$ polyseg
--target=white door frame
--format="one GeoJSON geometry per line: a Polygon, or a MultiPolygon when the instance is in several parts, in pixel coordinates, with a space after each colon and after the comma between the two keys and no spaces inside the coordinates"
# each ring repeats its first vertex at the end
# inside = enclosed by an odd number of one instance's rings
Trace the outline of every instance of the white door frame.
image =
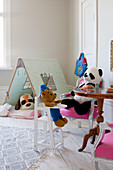
{"type": "MultiPolygon", "coordinates": [[[[80,0],[79,3],[79,31],[80,29],[79,34],[79,51],[82,52],[83,52],[83,42],[82,44],[83,40],[83,38],[82,31],[83,33],[82,28],[83,28],[82,23],[82,13],[83,3],[87,0],[80,0]]],[[[98,0],[94,0],[96,1],[96,20],[95,18],[96,22],[96,46],[94,47],[96,47],[95,51],[96,49],[96,67],[98,67],[98,0]]]]}

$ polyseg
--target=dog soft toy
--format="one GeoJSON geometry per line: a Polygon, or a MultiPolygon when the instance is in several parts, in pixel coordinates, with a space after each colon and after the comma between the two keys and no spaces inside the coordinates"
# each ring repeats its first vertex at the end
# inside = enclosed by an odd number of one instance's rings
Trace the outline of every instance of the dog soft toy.
{"type": "MultiPolygon", "coordinates": [[[[61,103],[64,104],[68,105],[67,106],[66,109],[71,108],[69,107],[74,107],[74,109],[79,115],[83,115],[87,113],[89,110],[91,106],[91,98],[84,97],[76,95],[75,94],[73,90],[71,93],[72,96],[74,96],[74,99],[63,99],[61,103]]],[[[90,85],[94,87],[95,87],[95,83],[100,83],[102,81],[102,77],[103,73],[102,70],[95,67],[93,67],[88,69],[87,69],[84,74],[83,79],[85,80],[76,88],[84,88],[84,86],[85,86],[88,85],[86,86],[90,85]]]]}
{"type": "MultiPolygon", "coordinates": [[[[55,106],[59,103],[61,103],[61,100],[57,100],[55,101],[57,95],[55,94],[57,93],[53,93],[51,89],[50,89],[44,84],[43,83],[40,87],[40,91],[41,97],[42,100],[45,105],[46,106],[51,107],[55,106]]],[[[60,113],[60,109],[56,108],[51,108],[50,110],[52,119],[54,122],[56,126],[61,127],[62,127],[68,122],[66,118],[63,118],[61,114],[60,113]]]]}
{"type": "Polygon", "coordinates": [[[21,96],[16,105],[15,108],[17,110],[21,109],[22,110],[28,110],[32,109],[30,110],[34,109],[34,102],[33,97],[29,94],[25,94],[21,96]]]}

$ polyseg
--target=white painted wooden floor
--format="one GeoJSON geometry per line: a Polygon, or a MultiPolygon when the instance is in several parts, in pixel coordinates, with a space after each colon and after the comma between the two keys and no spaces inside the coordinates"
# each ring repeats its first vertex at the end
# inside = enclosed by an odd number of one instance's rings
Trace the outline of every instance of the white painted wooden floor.
{"type": "MultiPolygon", "coordinates": [[[[48,152],[39,159],[29,170],[92,170],[91,157],[91,152],[93,147],[94,146],[90,144],[90,141],[89,141],[87,146],[83,152],[78,152],[78,149],[81,147],[82,143],[83,137],[88,131],[88,123],[86,122],[82,122],[82,128],[78,128],[77,126],[77,122],[76,120],[74,121],[67,122],[69,123],[63,127],[63,131],[65,131],[64,146],[64,148],[60,148],[57,150],[57,154],[55,155],[50,151],[48,152]]],[[[34,125],[33,120],[16,119],[12,118],[4,117],[0,117],[0,126],[8,126],[15,127],[34,128],[34,125]]],[[[102,162],[103,163],[99,163],[100,170],[113,170],[113,165],[102,162]]],[[[40,122],[40,127],[41,129],[42,125],[40,122]]]]}

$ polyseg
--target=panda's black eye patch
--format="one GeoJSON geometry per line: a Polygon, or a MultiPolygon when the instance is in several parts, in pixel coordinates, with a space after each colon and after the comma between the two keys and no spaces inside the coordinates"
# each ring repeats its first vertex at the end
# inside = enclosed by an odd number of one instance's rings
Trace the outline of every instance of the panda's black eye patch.
{"type": "Polygon", "coordinates": [[[104,74],[103,73],[101,69],[100,69],[98,70],[100,77],[104,74]]]}
{"type": "Polygon", "coordinates": [[[29,102],[33,102],[33,100],[32,99],[28,99],[29,102]]]}
{"type": "Polygon", "coordinates": [[[85,72],[84,77],[88,77],[87,72],[86,74],[85,72]]]}
{"type": "Polygon", "coordinates": [[[24,100],[20,103],[23,105],[27,102],[24,100]]]}
{"type": "Polygon", "coordinates": [[[94,75],[91,73],[89,75],[91,79],[91,80],[95,79],[94,75]]]}

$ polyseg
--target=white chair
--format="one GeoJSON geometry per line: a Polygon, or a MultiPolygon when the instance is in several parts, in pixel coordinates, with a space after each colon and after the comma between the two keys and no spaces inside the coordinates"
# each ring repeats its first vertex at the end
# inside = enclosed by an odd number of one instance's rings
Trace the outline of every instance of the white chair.
{"type": "Polygon", "coordinates": [[[100,126],[100,132],[96,142],[94,146],[94,148],[92,154],[92,162],[93,170],[98,170],[98,162],[102,161],[100,162],[104,161],[105,165],[107,163],[109,163],[113,164],[113,131],[112,133],[113,129],[113,123],[107,124],[109,123],[101,123],[100,126]],[[105,131],[107,128],[108,133],[105,133],[105,131]]]}
{"type": "MultiPolygon", "coordinates": [[[[97,110],[98,112],[98,107],[96,106],[94,106],[95,99],[92,99],[91,103],[91,107],[89,111],[88,110],[87,114],[83,115],[79,115],[75,112],[74,107],[67,109],[61,109],[61,114],[70,120],[72,119],[76,119],[78,122],[78,127],[81,128],[81,121],[88,121],[89,123],[89,129],[92,129],[93,127],[93,123],[96,119],[97,115],[98,117],[98,113],[97,110]]],[[[72,98],[74,97],[69,93],[64,93],[66,94],[61,94],[60,97],[61,100],[65,98],[73,97],[72,98]]],[[[76,87],[82,83],[83,80],[84,82],[83,78],[79,78],[76,83],[76,87]]]]}
{"type": "Polygon", "coordinates": [[[61,105],[61,104],[54,107],[46,107],[43,103],[40,96],[38,98],[36,95],[35,100],[35,105],[34,112],[35,110],[34,115],[35,113],[34,118],[34,150],[37,151],[38,146],[41,146],[52,149],[55,154],[56,152],[56,148],[60,146],[64,147],[62,146],[64,145],[63,141],[63,137],[62,128],[60,127],[56,127],[58,126],[53,125],[53,122],[51,117],[50,110],[51,108],[55,108],[59,109],[58,108],[63,106],[64,107],[66,106],[61,105]],[[38,136],[38,121],[43,121],[44,124],[43,129],[43,141],[40,141],[39,143],[38,136]],[[46,143],[47,129],[47,125],[49,125],[50,140],[50,144],[48,144],[46,143]],[[54,135],[55,130],[57,132],[59,132],[59,138],[56,143],[54,135]],[[43,111],[43,116],[39,118],[37,116],[37,112],[39,111],[43,111]],[[42,104],[42,106],[39,105],[42,104]]]}

